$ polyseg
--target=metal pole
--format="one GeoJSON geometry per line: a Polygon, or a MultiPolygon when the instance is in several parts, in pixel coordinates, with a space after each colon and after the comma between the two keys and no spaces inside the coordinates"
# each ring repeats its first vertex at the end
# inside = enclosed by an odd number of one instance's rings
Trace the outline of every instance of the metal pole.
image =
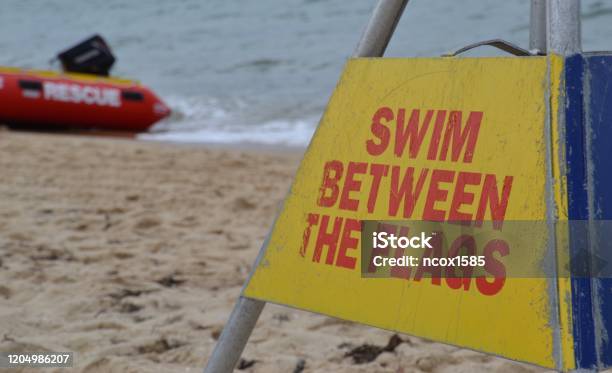
{"type": "Polygon", "coordinates": [[[233,371],[244,349],[254,327],[265,305],[265,302],[240,296],[220,336],[216,346],[203,373],[224,373],[233,371]]]}
{"type": "Polygon", "coordinates": [[[580,0],[548,0],[547,17],[547,27],[548,51],[554,53],[565,56],[575,54],[581,52],[581,32],[580,9],[580,0]]]}
{"type": "Polygon", "coordinates": [[[353,57],[379,57],[383,56],[389,42],[409,0],[379,0],[365,29],[358,45],[353,54],[353,57]]]}
{"type": "Polygon", "coordinates": [[[546,4],[547,0],[531,0],[530,23],[530,35],[529,50],[536,50],[541,53],[545,54],[547,50],[546,27],[547,27],[546,14],[546,4]]]}
{"type": "MultiPolygon", "coordinates": [[[[222,332],[205,369],[203,373],[229,373],[233,371],[243,351],[255,325],[265,305],[265,302],[240,296],[222,332]]],[[[406,5],[409,0],[379,0],[359,43],[352,57],[382,57],[406,5]]]]}

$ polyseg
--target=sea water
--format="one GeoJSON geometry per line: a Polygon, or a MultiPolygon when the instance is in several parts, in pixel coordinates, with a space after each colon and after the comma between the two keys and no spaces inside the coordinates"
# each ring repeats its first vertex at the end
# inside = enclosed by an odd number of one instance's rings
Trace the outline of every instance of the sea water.
{"type": "MultiPolygon", "coordinates": [[[[174,115],[157,125],[143,138],[167,141],[227,143],[246,142],[303,146],[308,143],[347,59],[353,52],[376,1],[370,0],[105,0],[2,0],[0,12],[0,65],[42,69],[60,68],[52,59],[56,53],[94,33],[99,33],[107,39],[118,59],[112,74],[138,80],[154,89],[173,109],[174,115]]],[[[528,48],[530,0],[411,0],[388,48],[387,56],[437,56],[477,41],[500,38],[528,48]]],[[[612,50],[612,3],[608,1],[582,0],[584,50],[612,50]]],[[[483,48],[470,55],[499,55],[491,48],[483,48]]]]}

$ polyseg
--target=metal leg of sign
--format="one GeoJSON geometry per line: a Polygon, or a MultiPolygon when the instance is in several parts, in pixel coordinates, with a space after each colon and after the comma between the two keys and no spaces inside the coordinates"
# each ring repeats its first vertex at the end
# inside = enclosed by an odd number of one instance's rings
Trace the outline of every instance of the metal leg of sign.
{"type": "MultiPolygon", "coordinates": [[[[266,302],[240,296],[238,300],[205,368],[204,373],[225,373],[232,372],[242,353],[266,302]]],[[[353,55],[355,57],[382,57],[405,8],[409,0],[379,0],[357,47],[353,55]]]]}
{"type": "Polygon", "coordinates": [[[265,305],[265,302],[240,296],[231,314],[229,319],[220,336],[204,373],[217,373],[232,372],[238,361],[244,349],[254,327],[265,305]]]}
{"type": "Polygon", "coordinates": [[[566,56],[581,52],[581,33],[580,10],[580,0],[547,0],[547,41],[548,51],[561,55],[566,56]]]}
{"type": "Polygon", "coordinates": [[[530,25],[530,38],[529,49],[538,51],[545,54],[547,49],[546,29],[546,0],[531,0],[530,25]]]}
{"type": "Polygon", "coordinates": [[[358,45],[352,57],[382,57],[409,0],[379,0],[365,29],[358,45]]]}
{"type": "MultiPolygon", "coordinates": [[[[546,35],[548,52],[567,57],[582,52],[581,40],[580,0],[547,0],[547,7],[546,11],[547,23],[546,35]]],[[[574,334],[574,357],[579,368],[572,371],[584,373],[596,371],[594,367],[597,362],[597,355],[589,342],[583,343],[580,339],[582,335],[589,335],[583,338],[588,341],[591,334],[582,330],[589,330],[589,325],[592,321],[592,298],[587,302],[576,294],[585,294],[584,288],[589,290],[588,294],[592,294],[589,280],[576,279],[573,274],[570,278],[572,282],[572,295],[572,312],[575,318],[572,322],[572,328],[578,328],[579,332],[574,334]],[[588,368],[580,368],[584,365],[588,368]]],[[[576,105],[568,105],[572,95],[567,88],[567,101],[565,109],[560,116],[559,120],[568,132],[571,125],[575,133],[582,133],[582,128],[575,128],[581,125],[582,113],[578,115],[580,119],[575,118],[575,107],[571,112],[567,109],[576,105]]],[[[576,68],[566,63],[571,59],[565,58],[566,70],[565,78],[567,87],[578,86],[582,86],[581,78],[575,78],[576,74],[567,74],[568,68],[573,70],[576,68]]],[[[581,210],[573,207],[568,208],[570,219],[575,219],[582,213],[577,211],[571,212],[571,210],[581,210]]],[[[574,150],[567,154],[575,154],[583,152],[574,150]]],[[[578,163],[585,160],[577,155],[578,163]]],[[[572,160],[568,155],[568,165],[572,160]]],[[[580,237],[586,233],[578,233],[580,237]]],[[[569,165],[568,169],[575,168],[569,165]]],[[[582,95],[582,87],[579,94],[582,95]]],[[[569,255],[571,255],[571,244],[570,249],[569,255]]]]}

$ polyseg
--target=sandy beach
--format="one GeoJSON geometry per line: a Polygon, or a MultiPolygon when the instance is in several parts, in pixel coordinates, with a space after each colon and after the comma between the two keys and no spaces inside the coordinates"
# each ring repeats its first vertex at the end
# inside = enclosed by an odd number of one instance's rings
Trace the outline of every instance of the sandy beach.
{"type": "MultiPolygon", "coordinates": [[[[0,132],[0,351],[75,351],[76,369],[55,371],[102,372],[200,372],[208,358],[298,166],[301,152],[161,144],[115,139],[5,132],[0,132]]],[[[264,311],[238,368],[245,372],[538,372],[543,370],[466,350],[392,333],[270,304],[264,311]]]]}

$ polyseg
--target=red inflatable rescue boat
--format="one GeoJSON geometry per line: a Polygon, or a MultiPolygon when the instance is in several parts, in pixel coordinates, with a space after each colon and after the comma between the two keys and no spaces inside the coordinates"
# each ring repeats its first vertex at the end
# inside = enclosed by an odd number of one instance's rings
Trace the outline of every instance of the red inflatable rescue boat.
{"type": "Polygon", "coordinates": [[[34,71],[0,68],[0,123],[31,125],[47,128],[64,128],[110,130],[145,131],[156,122],[170,115],[170,109],[148,88],[132,81],[108,78],[93,75],[77,74],[61,74],[52,72],[34,71]]]}
{"type": "Polygon", "coordinates": [[[156,122],[170,115],[170,109],[148,88],[134,81],[107,77],[115,59],[105,41],[100,36],[96,35],[57,55],[63,66],[64,73],[16,69],[0,67],[0,123],[19,126],[24,125],[47,129],[57,129],[61,128],[140,132],[145,131],[156,122]]]}

